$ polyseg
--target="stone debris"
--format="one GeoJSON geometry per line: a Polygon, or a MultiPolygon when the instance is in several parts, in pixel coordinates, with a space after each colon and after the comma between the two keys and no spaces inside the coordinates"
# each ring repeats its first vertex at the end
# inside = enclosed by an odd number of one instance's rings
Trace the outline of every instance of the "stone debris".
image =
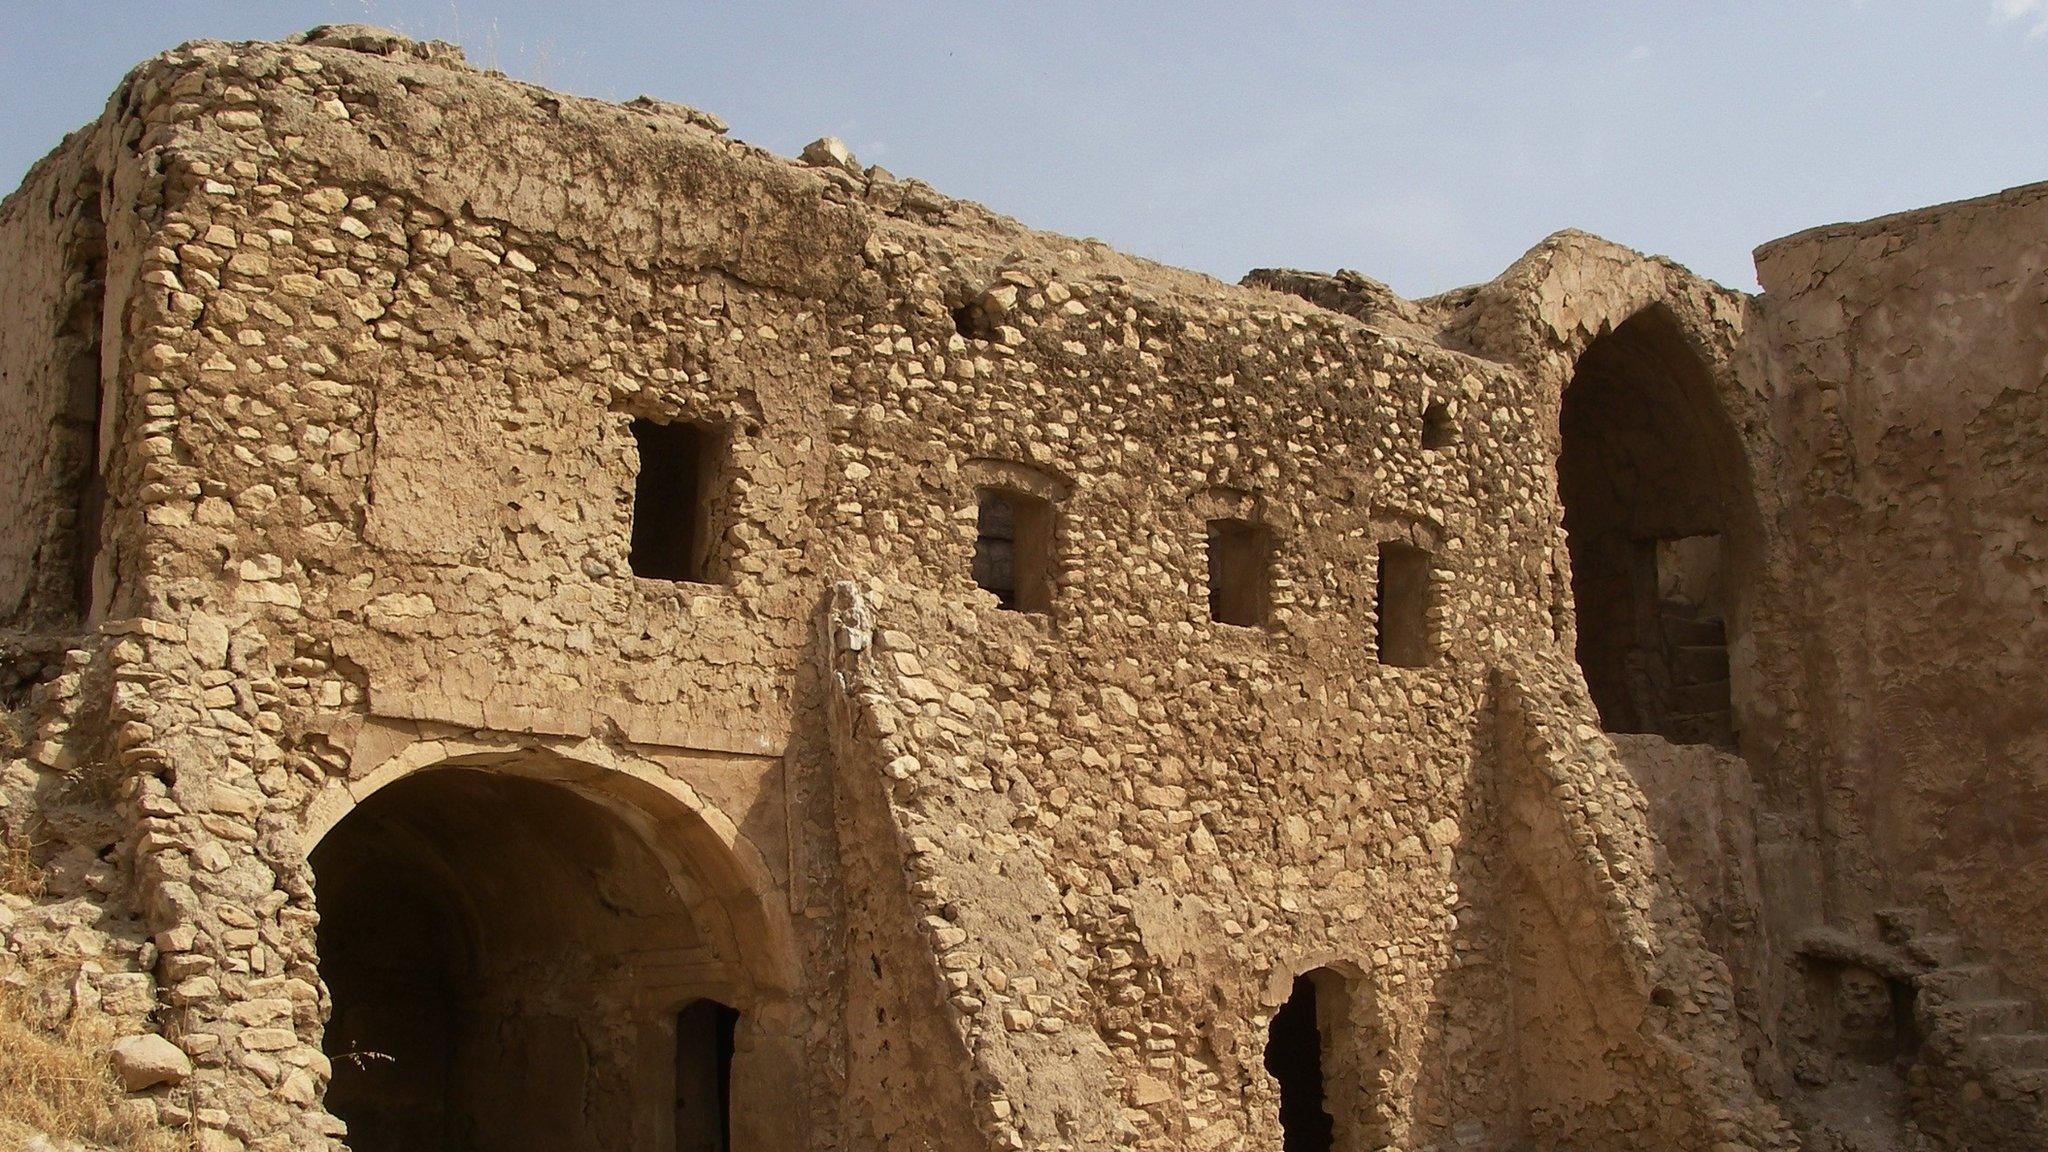
{"type": "Polygon", "coordinates": [[[854,176],[862,175],[862,168],[844,142],[835,137],[827,136],[814,141],[804,147],[799,157],[805,164],[815,167],[840,169],[854,176]]]}

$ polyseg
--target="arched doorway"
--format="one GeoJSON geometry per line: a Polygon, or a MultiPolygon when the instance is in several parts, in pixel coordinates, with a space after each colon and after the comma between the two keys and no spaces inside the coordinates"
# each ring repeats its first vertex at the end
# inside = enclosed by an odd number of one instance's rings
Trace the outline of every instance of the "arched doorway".
{"type": "Polygon", "coordinates": [[[531,1152],[587,1152],[615,1148],[718,1152],[751,1143],[733,1136],[737,1113],[756,1097],[785,1098],[767,1079],[779,1061],[747,1052],[758,991],[741,959],[730,920],[703,879],[685,863],[657,817],[586,784],[473,767],[442,766],[412,773],[370,795],[329,830],[311,854],[321,915],[317,944],[333,1006],[324,1044],[335,1069],[326,1105],[350,1125],[349,1145],[358,1152],[427,1148],[531,1152]]]}
{"type": "Polygon", "coordinates": [[[1740,591],[1744,473],[1740,443],[1714,391],[1712,375],[1668,309],[1653,304],[1594,341],[1583,354],[1563,397],[1558,481],[1571,564],[1577,632],[1576,653],[1604,727],[1609,731],[1655,733],[1679,743],[1735,744],[1735,724],[1730,691],[1728,629],[1740,591]]]}
{"type": "Polygon", "coordinates": [[[1270,1022],[1264,1063],[1268,1072],[1277,1081],[1279,1090],[1279,1116],[1284,1152],[1332,1152],[1335,1122],[1328,1101],[1327,1039],[1322,1018],[1326,1013],[1327,986],[1333,974],[1324,969],[1295,978],[1289,997],[1270,1022]]]}
{"type": "Polygon", "coordinates": [[[1270,1019],[1263,1064],[1278,1087],[1278,1115],[1285,1152],[1330,1152],[1338,1148],[1377,1148],[1394,1142],[1392,1104],[1384,1074],[1388,1068],[1387,1037],[1362,976],[1347,964],[1340,967],[1321,966],[1292,978],[1286,1000],[1270,1019]]]}

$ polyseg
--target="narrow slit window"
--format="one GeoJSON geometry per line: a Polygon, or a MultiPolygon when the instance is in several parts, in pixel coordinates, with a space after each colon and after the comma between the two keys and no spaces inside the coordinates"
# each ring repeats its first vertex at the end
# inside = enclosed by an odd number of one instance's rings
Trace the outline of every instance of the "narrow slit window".
{"type": "Polygon", "coordinates": [[[1409,544],[1390,541],[1381,543],[1378,554],[1376,600],[1378,655],[1381,664],[1405,667],[1422,667],[1432,662],[1434,655],[1429,616],[1431,604],[1431,558],[1428,552],[1409,544]]]}
{"type": "Polygon", "coordinates": [[[675,1111],[677,1152],[728,1152],[731,1146],[731,1081],[738,1011],[712,1000],[696,1000],[683,1009],[676,1017],[675,1111]]]}
{"type": "Polygon", "coordinates": [[[96,172],[81,189],[79,216],[68,256],[82,284],[64,323],[63,334],[72,352],[67,367],[67,399],[63,422],[76,433],[80,454],[72,551],[71,592],[77,616],[82,620],[91,618],[96,598],[94,582],[101,546],[107,499],[103,460],[104,380],[107,368],[103,344],[107,254],[103,196],[96,172]]]}
{"type": "Polygon", "coordinates": [[[1053,526],[1050,501],[1009,489],[983,488],[978,490],[977,538],[973,562],[973,577],[977,586],[996,595],[1001,608],[1017,611],[1042,612],[1050,610],[1053,526]]]}
{"type": "Polygon", "coordinates": [[[644,418],[633,420],[631,429],[640,453],[640,467],[635,486],[630,557],[631,571],[638,576],[664,580],[709,583],[719,578],[715,544],[713,499],[721,481],[723,438],[716,430],[692,423],[667,423],[644,418]]]}
{"type": "Polygon", "coordinates": [[[1248,627],[1265,626],[1269,616],[1272,551],[1270,531],[1262,524],[1236,519],[1218,519],[1208,521],[1208,568],[1210,616],[1216,622],[1248,627]]]}

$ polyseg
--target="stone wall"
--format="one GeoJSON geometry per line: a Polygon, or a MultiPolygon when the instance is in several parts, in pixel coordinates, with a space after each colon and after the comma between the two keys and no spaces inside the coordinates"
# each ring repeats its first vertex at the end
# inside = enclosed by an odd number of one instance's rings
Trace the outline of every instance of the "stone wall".
{"type": "Polygon", "coordinates": [[[107,266],[102,176],[94,160],[94,131],[84,130],[67,140],[6,203],[0,217],[9,274],[0,285],[0,307],[10,319],[0,330],[0,373],[8,398],[0,424],[0,497],[7,524],[22,526],[0,543],[0,621],[10,626],[59,625],[81,619],[86,606],[85,573],[92,559],[81,547],[83,494],[95,470],[103,342],[103,306],[107,266]]]}
{"type": "MultiPolygon", "coordinates": [[[[2039,321],[2048,298],[2048,189],[2032,186],[1962,203],[1802,233],[1762,247],[1756,256],[1765,294],[1757,301],[1752,376],[1770,382],[1787,483],[1774,493],[1773,531],[1789,544],[1779,558],[1794,646],[1785,651],[1770,697],[1782,720],[1781,761],[1799,764],[1822,871],[1816,912],[1838,931],[1915,950],[1923,998],[1936,1006],[1926,1025],[1952,1049],[1941,1055],[1956,1092],[2039,1101],[2047,1078],[2031,1048],[2048,988],[2048,877],[2041,852],[2048,814],[2040,767],[2048,758],[2042,667],[2048,648],[2039,460],[2047,423],[2048,334],[2039,321]],[[1948,971],[1972,973],[1967,989],[1952,986],[1948,971]],[[2028,1070],[2017,1082],[2000,1070],[2028,1070]]],[[[2043,1123],[2037,1110],[2030,1121],[2002,1120],[1972,1137],[1980,1147],[2027,1147],[2043,1123]]]]}
{"type": "Polygon", "coordinates": [[[1805,601],[1808,644],[1798,685],[1827,821],[1837,839],[1830,890],[1845,915],[1904,902],[1940,909],[2039,997],[2048,994],[2048,873],[2015,876],[2014,867],[2047,866],[2048,798],[2037,767],[2048,760],[2048,615],[2039,457],[2047,422],[2048,330],[2039,322],[2048,292],[2048,192],[2034,186],[1966,203],[1800,234],[1760,248],[1762,340],[1786,432],[1787,472],[1807,479],[1785,491],[1780,530],[1803,543],[1797,580],[1805,601]]]}
{"type": "MultiPolygon", "coordinates": [[[[602,105],[474,71],[452,49],[347,26],[281,44],[187,45],[131,75],[99,129],[113,227],[101,445],[107,500],[94,638],[35,660],[40,737],[8,770],[14,812],[56,813],[51,786],[92,779],[78,899],[104,919],[131,1031],[160,1030],[192,1066],[128,1102],[211,1150],[331,1147],[355,1108],[360,1141],[425,1131],[519,1147],[669,1146],[707,1124],[690,1079],[723,1060],[733,1148],[1278,1149],[1283,1138],[1270,1028],[1309,976],[1322,1047],[1318,1097],[1338,1149],[1760,1149],[1793,1145],[1773,1103],[1784,960],[1760,925],[1756,796],[1744,759],[1605,735],[1580,673],[1557,461],[1561,405],[1590,346],[1645,314],[1660,334],[1619,377],[1676,378],[1719,421],[1732,720],[1769,796],[1799,795],[1791,709],[1766,683],[1786,649],[1785,536],[1754,498],[1776,476],[1768,377],[1737,372],[1748,300],[1583,234],[1554,236],[1487,286],[1411,305],[1362,278],[1267,271],[1236,287],[1025,227],[818,145],[793,162],[727,139],[715,116],[650,100],[602,105]],[[1035,537],[1005,564],[1045,563],[1021,612],[975,578],[987,492],[1031,502],[1035,537]],[[636,537],[657,514],[689,527],[685,579],[653,578],[636,537]],[[377,1080],[371,1040],[397,1016],[406,1060],[447,1060],[462,1077],[377,1080]],[[407,1010],[359,998],[401,982],[434,990],[407,1010]],[[728,1037],[684,1035],[706,1001],[732,1021],[728,1037]],[[689,453],[656,467],[659,424],[689,453]]],[[[0,457],[42,485],[17,513],[52,542],[12,562],[23,624],[57,620],[51,572],[89,495],[57,463],[56,363],[81,341],[26,325],[3,348],[44,407],[13,417],[0,457]]],[[[0,209],[4,252],[41,316],[82,288],[74,142],[0,209]]]]}

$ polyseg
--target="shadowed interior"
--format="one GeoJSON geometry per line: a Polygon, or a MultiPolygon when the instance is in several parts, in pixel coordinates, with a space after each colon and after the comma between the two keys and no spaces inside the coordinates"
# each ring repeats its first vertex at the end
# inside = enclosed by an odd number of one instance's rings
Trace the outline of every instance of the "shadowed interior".
{"type": "Polygon", "coordinates": [[[445,768],[417,774],[378,791],[335,827],[312,854],[321,908],[320,956],[334,1005],[324,1044],[336,1070],[326,1103],[350,1125],[349,1145],[359,1152],[428,1148],[480,1148],[513,1152],[627,1147],[712,1152],[727,1147],[723,1094],[729,1078],[735,1013],[708,997],[727,993],[729,974],[693,921],[691,896],[623,814],[564,785],[476,770],[445,768]]]}
{"type": "Polygon", "coordinates": [[[1577,624],[1577,654],[1604,727],[1611,731],[1655,733],[1682,743],[1734,743],[1727,654],[1727,590],[1720,546],[1734,527],[1734,508],[1741,467],[1740,446],[1715,396],[1709,373],[1666,309],[1654,307],[1643,311],[1589,345],[1563,398],[1558,478],[1570,553],[1577,624]]]}
{"type": "Polygon", "coordinates": [[[1318,1000],[1318,974],[1306,974],[1295,978],[1289,999],[1271,1020],[1265,1059],[1266,1070],[1278,1081],[1284,1152],[1330,1152],[1334,1145],[1334,1122],[1326,1102],[1325,1038],[1322,1032],[1318,1000]]]}

